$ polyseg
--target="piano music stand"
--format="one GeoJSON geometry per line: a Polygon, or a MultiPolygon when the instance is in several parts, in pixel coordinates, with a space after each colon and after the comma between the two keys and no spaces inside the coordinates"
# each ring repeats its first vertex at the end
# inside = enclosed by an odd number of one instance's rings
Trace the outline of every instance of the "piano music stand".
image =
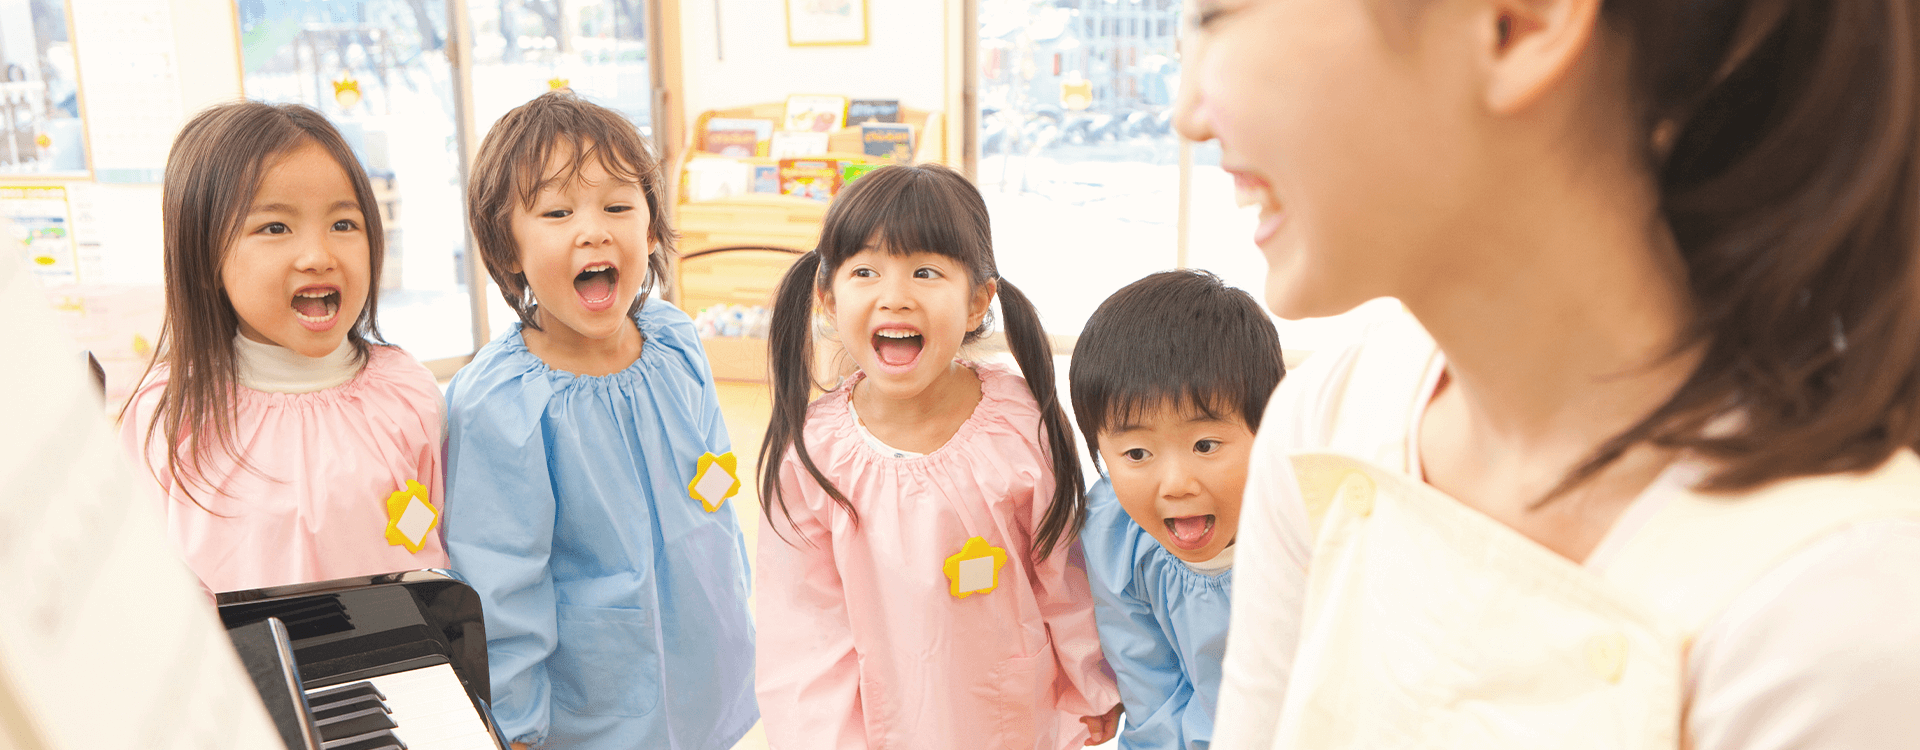
{"type": "Polygon", "coordinates": [[[298,674],[290,641],[284,624],[276,617],[236,627],[227,631],[236,652],[258,689],[265,705],[288,750],[321,750],[322,742],[298,674]]]}
{"type": "Polygon", "coordinates": [[[480,596],[451,570],[416,570],[319,582],[221,593],[216,596],[220,614],[229,629],[276,618],[284,622],[303,686],[310,696],[336,686],[449,667],[460,686],[483,722],[491,747],[506,748],[487,708],[491,700],[484,625],[480,596]]]}

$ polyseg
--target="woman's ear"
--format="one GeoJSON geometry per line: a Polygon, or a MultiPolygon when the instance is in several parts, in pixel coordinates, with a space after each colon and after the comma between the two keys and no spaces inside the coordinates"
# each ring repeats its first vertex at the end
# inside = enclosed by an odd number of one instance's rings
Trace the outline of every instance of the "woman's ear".
{"type": "Polygon", "coordinates": [[[997,294],[997,280],[990,280],[975,287],[969,309],[968,326],[967,330],[974,330],[980,327],[989,311],[991,302],[997,294]]]}
{"type": "Polygon", "coordinates": [[[1486,105],[1495,114],[1505,115],[1525,110],[1566,77],[1590,47],[1597,28],[1602,0],[1491,0],[1484,4],[1488,73],[1485,94],[1486,105]]]}

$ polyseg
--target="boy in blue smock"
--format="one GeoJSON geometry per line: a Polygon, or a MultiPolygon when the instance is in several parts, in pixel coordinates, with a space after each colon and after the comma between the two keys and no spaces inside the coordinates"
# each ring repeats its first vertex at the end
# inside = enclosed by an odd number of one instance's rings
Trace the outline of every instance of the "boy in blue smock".
{"type": "Polygon", "coordinates": [[[672,245],[657,160],[634,127],[619,114],[564,92],[549,92],[501,117],[482,143],[469,185],[469,221],[485,266],[520,320],[478,352],[449,385],[446,540],[452,565],[483,595],[494,717],[515,748],[723,750],[732,746],[758,719],[753,683],[754,635],[747,608],[747,556],[730,500],[741,485],[710,369],[689,317],[648,293],[659,287],[672,245]]]}
{"type": "Polygon", "coordinates": [[[1116,292],[1095,311],[1076,344],[1069,374],[1073,412],[1104,477],[1089,490],[1089,517],[1080,535],[1092,590],[1102,648],[1117,677],[1126,717],[1119,744],[1126,749],[1205,750],[1210,743],[1228,627],[1234,539],[1253,438],[1268,399],[1285,372],[1274,324],[1251,296],[1204,272],[1176,271],[1151,275],[1116,292]]]}

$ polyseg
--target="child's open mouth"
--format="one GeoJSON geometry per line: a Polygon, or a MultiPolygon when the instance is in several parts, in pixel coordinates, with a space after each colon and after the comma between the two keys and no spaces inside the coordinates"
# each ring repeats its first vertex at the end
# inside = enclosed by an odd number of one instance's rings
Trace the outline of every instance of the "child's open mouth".
{"type": "Polygon", "coordinates": [[[575,277],[574,286],[584,307],[591,311],[599,311],[611,307],[614,300],[619,271],[610,264],[601,263],[586,267],[575,277]]]}
{"type": "Polygon", "coordinates": [[[1190,550],[1198,550],[1204,548],[1211,541],[1215,525],[1215,516],[1211,514],[1163,519],[1172,542],[1183,549],[1190,550]]]}
{"type": "Polygon", "coordinates": [[[916,331],[904,328],[884,328],[876,331],[872,337],[872,345],[877,357],[883,365],[896,368],[909,367],[917,361],[924,344],[923,337],[916,331]]]}
{"type": "Polygon", "coordinates": [[[337,289],[327,288],[314,288],[298,290],[292,300],[291,305],[297,317],[306,328],[316,331],[324,331],[330,329],[336,321],[340,306],[340,294],[337,289]]]}

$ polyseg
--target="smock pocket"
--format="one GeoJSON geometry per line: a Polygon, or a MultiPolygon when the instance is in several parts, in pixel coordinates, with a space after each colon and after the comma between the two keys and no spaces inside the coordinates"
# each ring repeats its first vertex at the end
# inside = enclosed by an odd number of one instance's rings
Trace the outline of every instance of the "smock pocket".
{"type": "Polygon", "coordinates": [[[652,615],[649,610],[577,606],[563,603],[557,606],[558,645],[546,664],[555,702],[576,714],[638,717],[651,713],[659,702],[662,665],[652,615]]]}
{"type": "Polygon", "coordinates": [[[1003,660],[991,671],[988,683],[993,689],[993,710],[996,716],[993,748],[1030,748],[1036,745],[1043,719],[1050,733],[1057,713],[1051,703],[1051,688],[1054,676],[1054,652],[1050,642],[1035,654],[1003,660]]]}

